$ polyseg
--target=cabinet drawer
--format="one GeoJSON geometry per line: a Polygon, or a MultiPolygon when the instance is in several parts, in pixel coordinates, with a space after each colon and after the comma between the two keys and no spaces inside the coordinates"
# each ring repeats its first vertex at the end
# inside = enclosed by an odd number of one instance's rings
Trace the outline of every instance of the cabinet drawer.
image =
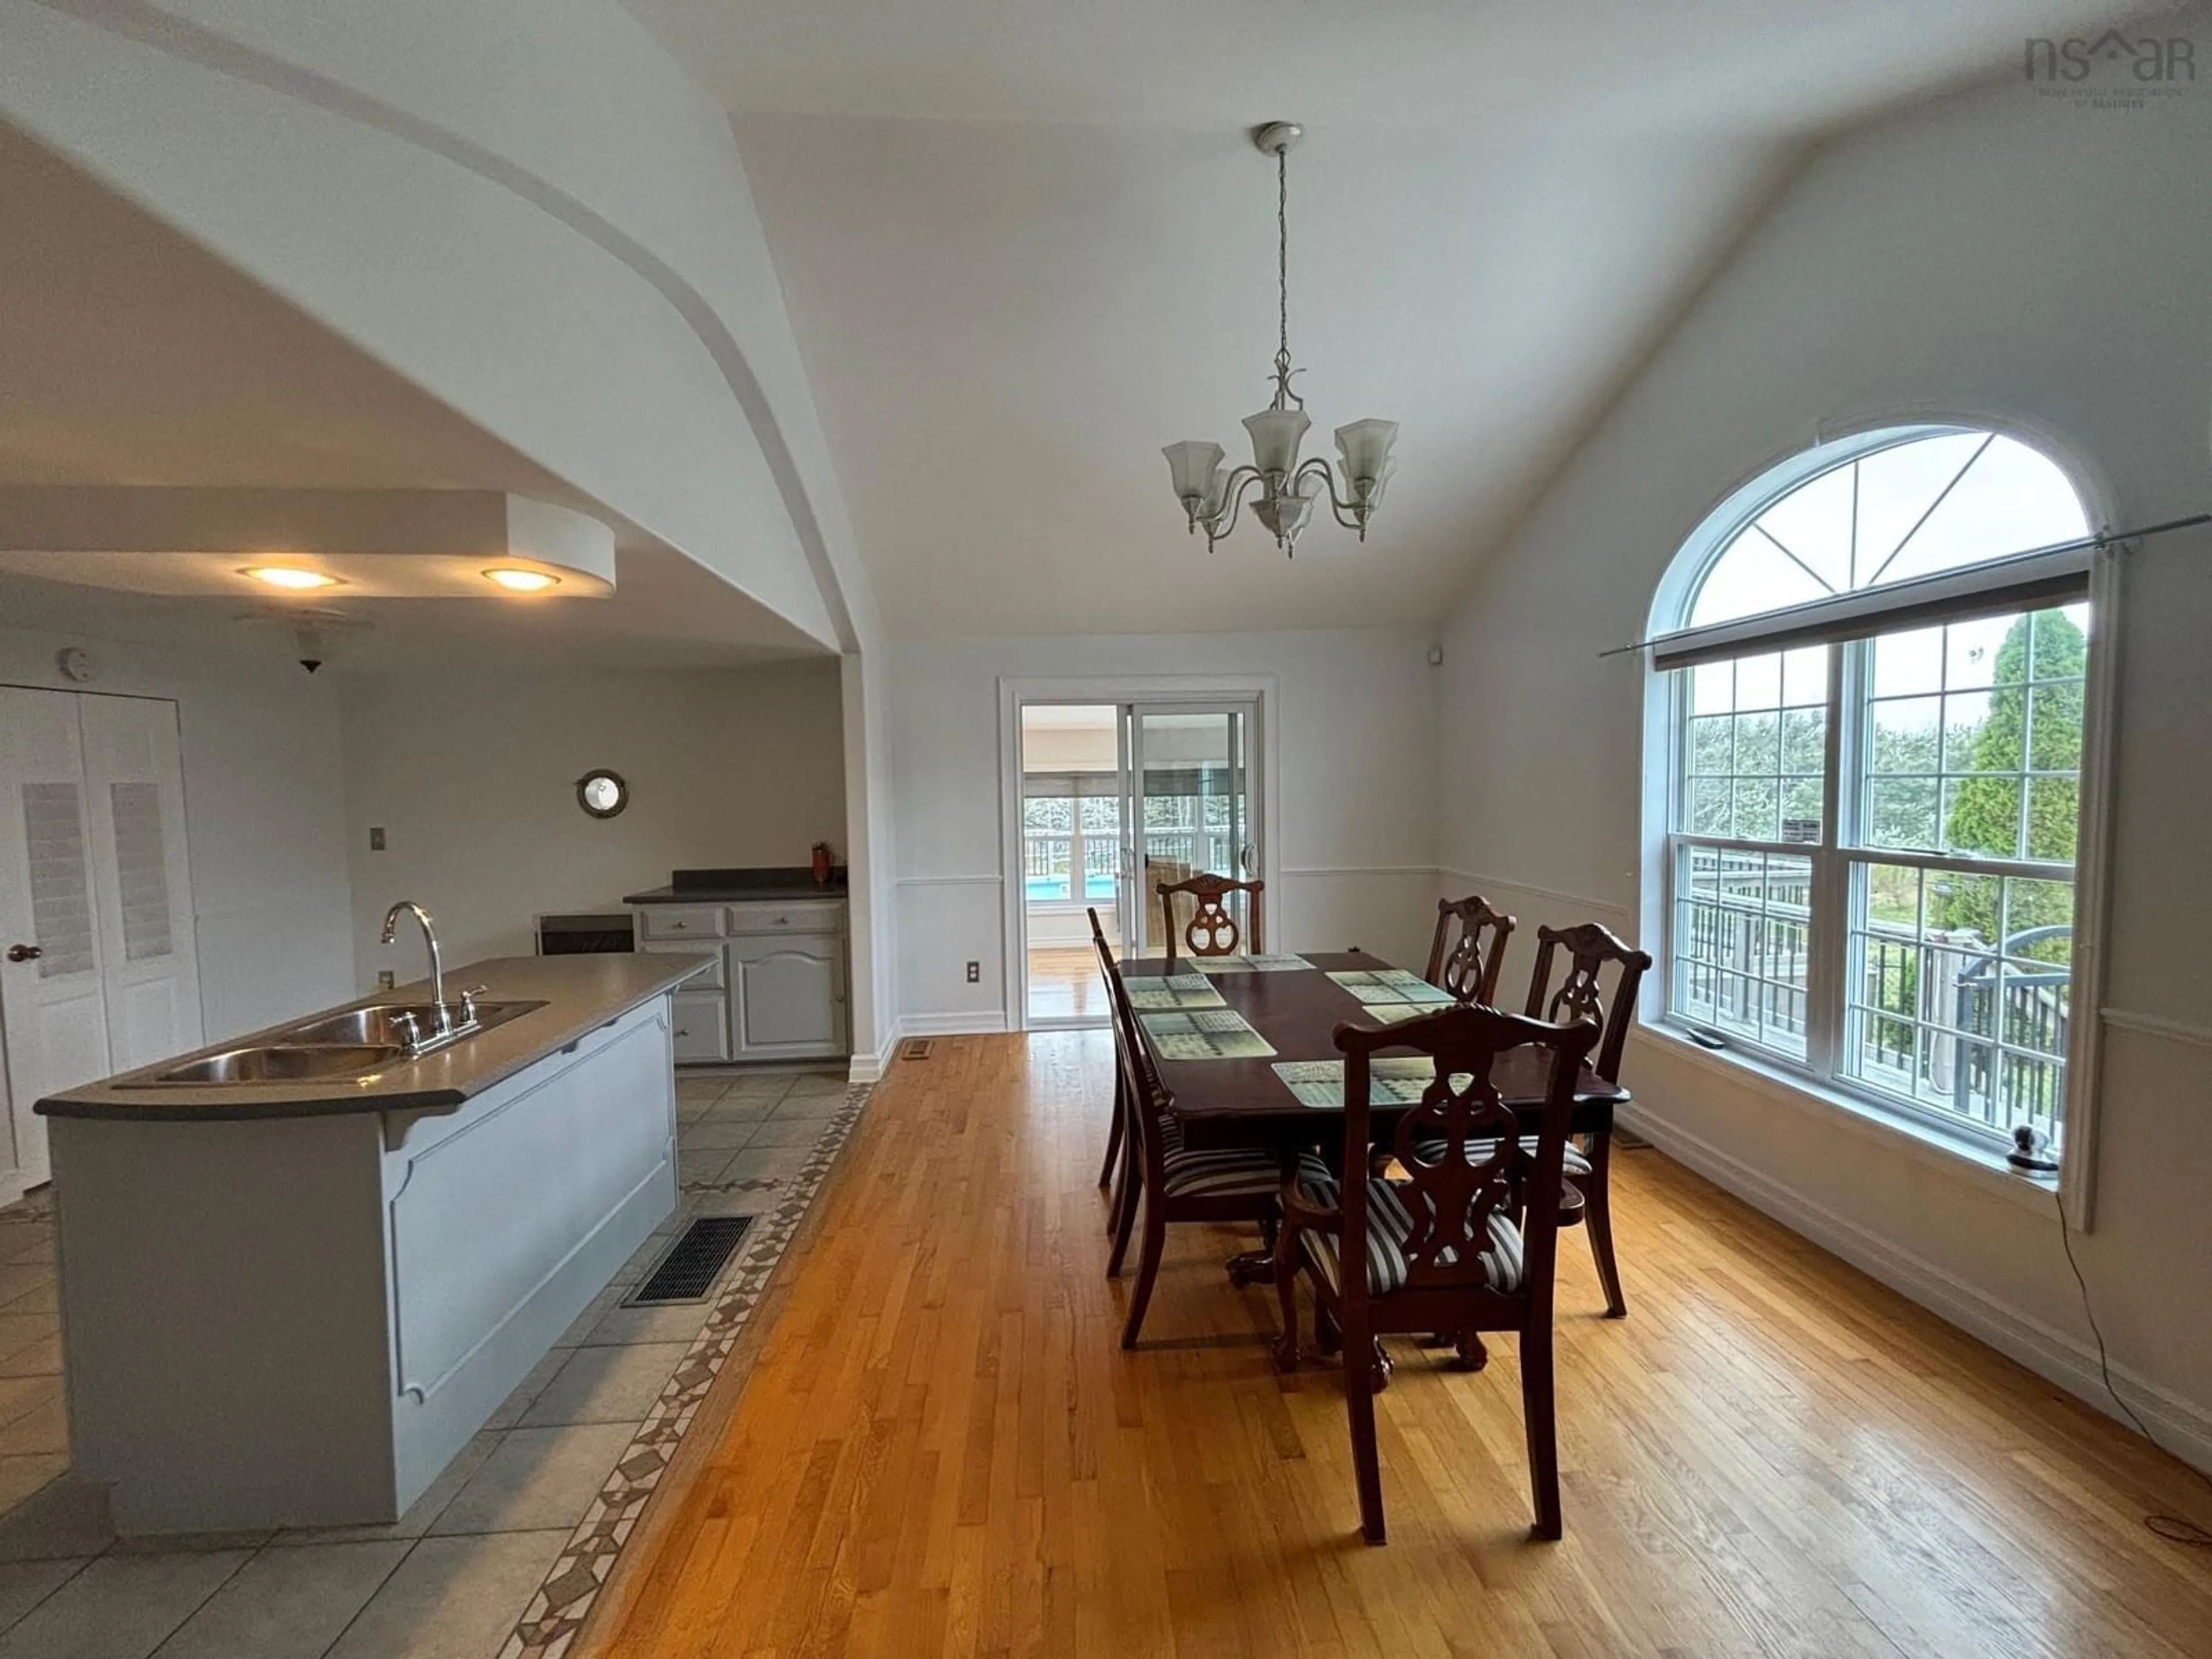
{"type": "Polygon", "coordinates": [[[781,902],[757,902],[727,906],[727,931],[732,934],[793,933],[841,933],[844,926],[844,907],[842,899],[804,899],[781,902]]]}
{"type": "Polygon", "coordinates": [[[719,937],[722,932],[721,912],[718,906],[639,906],[641,935],[648,939],[719,937]]]}
{"type": "Polygon", "coordinates": [[[726,953],[720,939],[707,938],[678,939],[639,943],[640,953],[706,956],[713,964],[684,982],[681,990],[693,991],[723,988],[726,984],[726,953]]]}
{"type": "Polygon", "coordinates": [[[728,1060],[730,1054],[728,1008],[726,996],[720,991],[678,991],[672,998],[673,1058],[679,1063],[728,1060]]]}

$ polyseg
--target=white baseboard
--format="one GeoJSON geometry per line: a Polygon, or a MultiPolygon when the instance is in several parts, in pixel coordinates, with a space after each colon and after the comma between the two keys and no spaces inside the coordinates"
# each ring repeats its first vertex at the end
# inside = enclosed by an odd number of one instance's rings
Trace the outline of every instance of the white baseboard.
{"type": "Polygon", "coordinates": [[[915,1014],[906,1015],[899,1023],[898,1037],[1002,1034],[1010,1029],[1003,1010],[982,1010],[979,1011],[915,1014]]]}
{"type": "Polygon", "coordinates": [[[886,1033],[876,1051],[867,1054],[855,1053],[851,1056],[848,1071],[848,1083],[854,1085],[872,1085],[880,1080],[888,1067],[901,1034],[895,1024],[886,1033]]]}
{"type": "MultiPolygon", "coordinates": [[[[1627,1107],[1618,1115],[1621,1124],[1739,1198],[2116,1420],[2125,1422],[2104,1388],[2094,1348],[1990,1296],[1952,1273],[1774,1179],[1701,1138],[1670,1125],[1643,1107],[1627,1107]]],[[[2110,1368],[2132,1408],[2144,1419],[2166,1449],[2200,1469],[2212,1474],[2212,1413],[2116,1362],[2110,1368]]]]}

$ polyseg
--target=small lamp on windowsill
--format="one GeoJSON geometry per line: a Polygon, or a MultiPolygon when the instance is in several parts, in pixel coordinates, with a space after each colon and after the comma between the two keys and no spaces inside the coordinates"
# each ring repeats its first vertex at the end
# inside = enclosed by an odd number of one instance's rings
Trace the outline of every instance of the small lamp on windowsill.
{"type": "Polygon", "coordinates": [[[2020,1123],[2012,1129],[2013,1149],[2006,1155],[2008,1164],[2017,1170],[2032,1175],[2054,1174],[2060,1170],[2059,1161],[2051,1154],[2050,1136],[2027,1123],[2020,1123]]]}

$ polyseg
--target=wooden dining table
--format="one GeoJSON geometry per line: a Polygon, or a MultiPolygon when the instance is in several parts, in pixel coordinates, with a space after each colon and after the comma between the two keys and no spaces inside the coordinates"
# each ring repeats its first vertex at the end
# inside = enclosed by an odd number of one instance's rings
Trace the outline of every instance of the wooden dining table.
{"type": "MultiPolygon", "coordinates": [[[[1317,1146],[1331,1151],[1341,1146],[1344,1115],[1340,1097],[1334,1107],[1310,1105],[1297,1097],[1273,1067],[1280,1061],[1341,1060],[1333,1036],[1340,1023],[1362,1024],[1364,1004],[1328,975],[1334,972],[1386,970],[1393,965],[1365,951],[1298,952],[1308,967],[1208,973],[1206,977],[1225,1006],[1237,1012],[1276,1052],[1260,1057],[1178,1059],[1165,1054],[1145,1017],[1155,1010],[1139,1010],[1138,1028],[1189,1146],[1262,1146],[1273,1150],[1289,1170],[1301,1150],[1317,1146]]],[[[1550,1056],[1533,1046],[1500,1054],[1492,1073],[1503,1103],[1520,1115],[1525,1133],[1535,1133],[1549,1079],[1550,1056]]],[[[1611,1131],[1615,1109],[1632,1097],[1583,1065],[1577,1079],[1569,1132],[1579,1134],[1611,1131]]],[[[1130,957],[1119,964],[1132,993],[1149,981],[1200,972],[1193,958],[1130,957]]],[[[1263,1252],[1242,1255],[1230,1263],[1232,1279],[1254,1283],[1272,1273],[1272,1259],[1263,1252]]],[[[1370,1107],[1372,1133],[1388,1136],[1407,1107],[1377,1103],[1370,1107]]]]}

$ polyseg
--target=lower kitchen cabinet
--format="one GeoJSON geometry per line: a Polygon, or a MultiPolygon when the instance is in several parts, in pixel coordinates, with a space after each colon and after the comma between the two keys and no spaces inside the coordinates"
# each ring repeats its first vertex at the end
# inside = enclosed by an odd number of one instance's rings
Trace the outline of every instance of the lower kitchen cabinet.
{"type": "Polygon", "coordinates": [[[719,989],[678,991],[673,998],[672,1037],[674,1060],[678,1064],[722,1061],[732,1058],[730,1028],[725,993],[719,989]]]}
{"type": "Polygon", "coordinates": [[[728,943],[730,1015],[734,1059],[803,1058],[841,1054],[848,1051],[843,936],[840,934],[740,937],[728,943]]]}
{"type": "Polygon", "coordinates": [[[844,902],[811,897],[728,903],[636,906],[636,947],[640,951],[708,955],[712,964],[687,981],[673,998],[672,1047],[677,1064],[827,1059],[849,1054],[844,902]]]}

